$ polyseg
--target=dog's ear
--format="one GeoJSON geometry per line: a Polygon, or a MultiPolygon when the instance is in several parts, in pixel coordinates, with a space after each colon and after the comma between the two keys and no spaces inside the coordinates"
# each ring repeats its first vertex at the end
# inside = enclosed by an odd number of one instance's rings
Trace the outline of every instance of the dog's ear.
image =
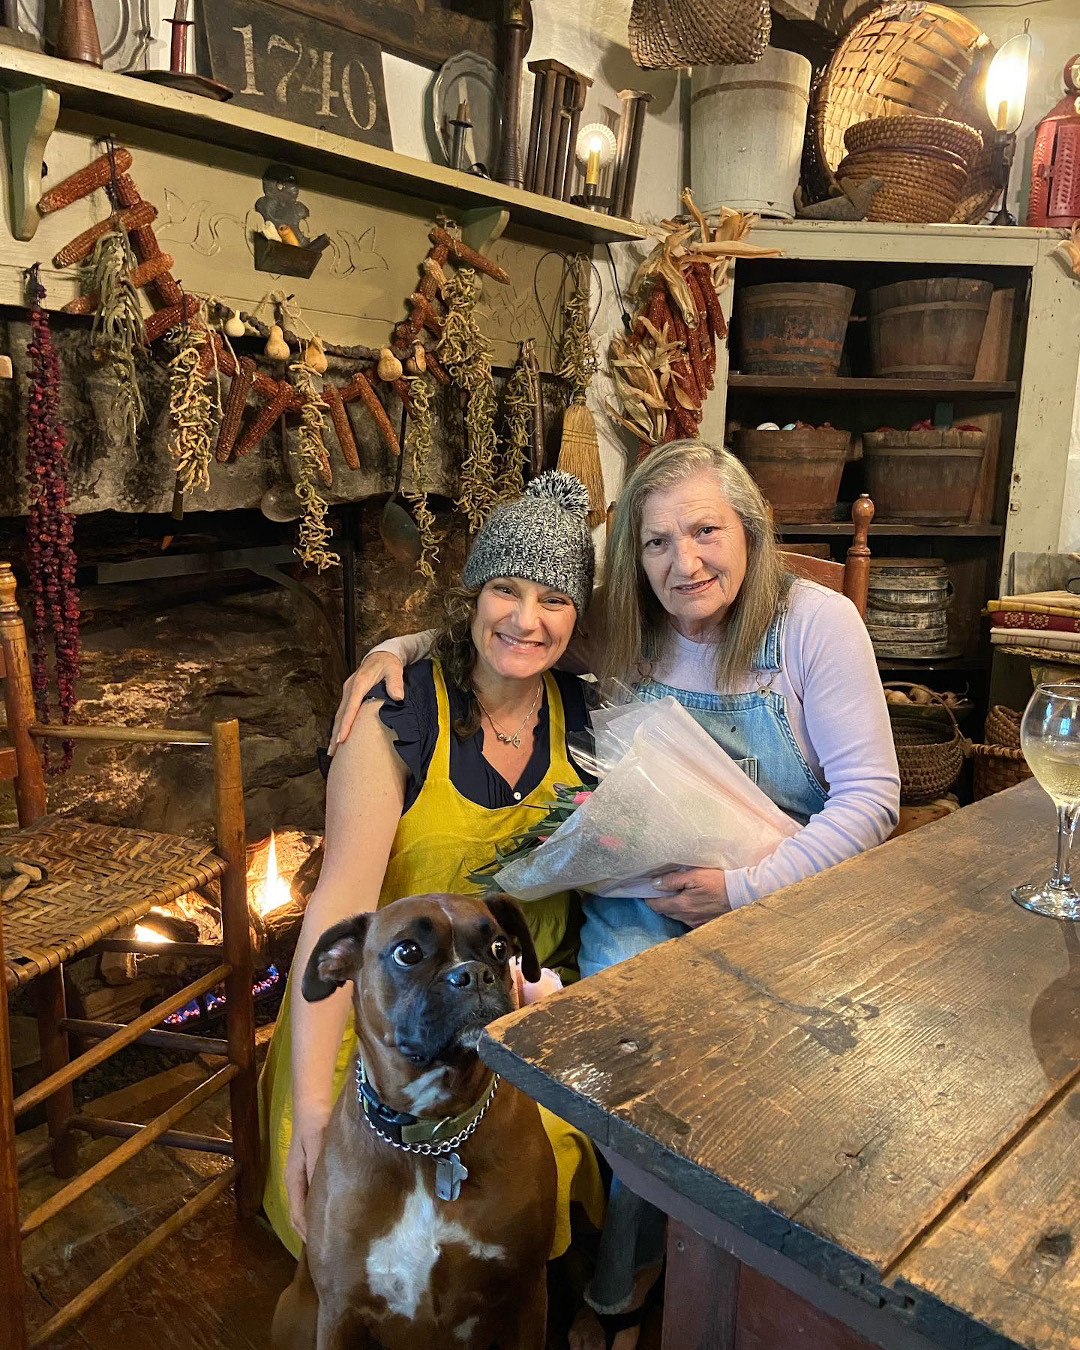
{"type": "Polygon", "coordinates": [[[311,1002],[324,1000],[357,974],[360,968],[370,914],[361,914],[331,927],[320,937],[310,956],[303,976],[301,988],[304,998],[311,1002]]]}
{"type": "Polygon", "coordinates": [[[501,894],[485,899],[485,904],[504,931],[515,940],[521,960],[522,973],[528,982],[533,983],[541,978],[541,969],[532,937],[523,912],[518,902],[507,894],[501,894]]]}

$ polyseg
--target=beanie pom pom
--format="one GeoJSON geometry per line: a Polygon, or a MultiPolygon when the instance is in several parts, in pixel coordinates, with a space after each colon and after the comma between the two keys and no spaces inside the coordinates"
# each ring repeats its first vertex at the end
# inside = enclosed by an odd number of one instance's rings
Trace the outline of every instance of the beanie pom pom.
{"type": "Polygon", "coordinates": [[[549,470],[531,480],[526,489],[526,493],[535,497],[548,498],[556,502],[569,513],[584,519],[588,514],[590,507],[588,491],[578,478],[566,472],[558,470],[549,470]]]}

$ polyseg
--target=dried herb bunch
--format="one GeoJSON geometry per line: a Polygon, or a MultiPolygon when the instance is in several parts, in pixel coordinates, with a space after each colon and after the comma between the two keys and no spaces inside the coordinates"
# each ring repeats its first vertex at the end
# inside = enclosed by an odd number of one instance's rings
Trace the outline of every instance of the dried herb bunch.
{"type": "Polygon", "coordinates": [[[479,328],[475,312],[481,284],[474,269],[462,267],[442,287],[442,295],[448,307],[443,335],[438,350],[454,384],[467,395],[466,419],[467,445],[457,505],[466,514],[472,532],[480,528],[497,501],[495,488],[497,444],[495,429],[496,403],[492,370],[492,347],[479,328]]]}
{"type": "Polygon", "coordinates": [[[328,406],[315,383],[313,372],[301,361],[290,366],[301,401],[301,423],[297,439],[298,476],[295,491],[303,507],[296,554],[306,564],[320,571],[340,564],[340,556],[327,549],[332,533],[326,518],[327,507],[318,490],[318,480],[326,482],[330,479],[329,457],[323,440],[328,406]]]}
{"type": "Polygon", "coordinates": [[[205,331],[182,325],[170,330],[167,340],[176,351],[168,363],[169,381],[169,448],[176,465],[178,484],[182,492],[189,493],[196,487],[209,488],[211,463],[213,454],[213,405],[208,382],[199,369],[205,331]]]}
{"type": "Polygon", "coordinates": [[[570,262],[569,269],[572,289],[564,310],[564,324],[560,350],[561,362],[557,374],[571,385],[571,398],[576,401],[581,400],[598,369],[597,347],[590,335],[591,317],[590,275],[591,261],[584,255],[578,254],[570,262]]]}
{"type": "MultiPolygon", "coordinates": [[[[73,547],[74,518],[68,510],[69,494],[66,432],[59,411],[60,371],[46,311],[42,307],[45,295],[34,268],[31,274],[31,335],[28,350],[30,365],[26,466],[29,490],[29,506],[26,530],[32,613],[32,681],[37,721],[50,722],[50,687],[48,640],[51,635],[61,723],[70,723],[81,662],[79,629],[80,605],[76,583],[76,558],[73,547]]],[[[62,763],[50,763],[48,740],[43,744],[46,769],[53,774],[67,769],[72,762],[73,742],[64,741],[62,763]]]]}
{"type": "Polygon", "coordinates": [[[114,443],[133,451],[137,448],[138,429],[147,417],[138,381],[137,357],[141,360],[146,351],[144,326],[137,293],[131,279],[136,264],[126,231],[107,232],[97,243],[86,267],[85,290],[99,297],[92,330],[92,342],[97,359],[108,363],[117,384],[108,419],[109,434],[114,443]]]}
{"type": "Polygon", "coordinates": [[[427,490],[423,486],[430,474],[434,450],[435,421],[434,400],[435,389],[431,379],[426,374],[407,377],[407,381],[411,403],[411,412],[403,453],[412,450],[411,473],[413,488],[403,493],[412,506],[421,541],[421,553],[417,563],[417,569],[429,584],[436,581],[435,566],[439,559],[438,545],[434,533],[435,517],[429,506],[427,490]]]}
{"type": "Polygon", "coordinates": [[[495,489],[499,500],[510,500],[520,495],[524,488],[524,465],[529,455],[531,424],[534,413],[531,376],[526,362],[520,357],[506,382],[503,395],[507,434],[506,446],[495,489]]]}

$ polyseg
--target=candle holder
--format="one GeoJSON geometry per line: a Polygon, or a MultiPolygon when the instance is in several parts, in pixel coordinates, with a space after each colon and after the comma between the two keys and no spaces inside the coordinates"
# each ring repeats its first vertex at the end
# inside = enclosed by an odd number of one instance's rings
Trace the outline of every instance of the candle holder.
{"type": "Polygon", "coordinates": [[[611,198],[599,195],[597,185],[586,183],[581,193],[572,195],[569,200],[573,204],[598,212],[607,212],[611,205],[611,198]]]}
{"type": "Polygon", "coordinates": [[[1025,112],[1031,42],[1029,21],[1025,21],[1024,31],[1006,42],[995,55],[987,71],[985,96],[987,111],[995,131],[991,164],[992,183],[1002,191],[1001,204],[992,224],[998,226],[1014,226],[1018,223],[1007,206],[1011,169],[1015,157],[1016,139],[1025,112]]]}
{"type": "Polygon", "coordinates": [[[571,148],[578,142],[577,127],[592,80],[557,61],[546,59],[527,63],[535,78],[532,111],[523,185],[526,189],[562,200],[570,200],[571,180],[571,148]]]}
{"type": "Polygon", "coordinates": [[[581,205],[591,210],[606,211],[611,205],[611,198],[600,193],[600,174],[616,157],[616,138],[611,128],[601,123],[592,123],[583,128],[578,135],[575,148],[578,161],[585,169],[585,181],[581,192],[570,199],[573,204],[581,205]]]}
{"type": "Polygon", "coordinates": [[[220,101],[230,99],[233,95],[233,90],[221,82],[188,69],[188,52],[190,33],[195,26],[194,20],[188,17],[188,0],[175,0],[174,13],[172,17],[165,20],[171,27],[170,52],[170,66],[168,70],[154,70],[131,72],[133,77],[149,82],[194,93],[220,101]]]}

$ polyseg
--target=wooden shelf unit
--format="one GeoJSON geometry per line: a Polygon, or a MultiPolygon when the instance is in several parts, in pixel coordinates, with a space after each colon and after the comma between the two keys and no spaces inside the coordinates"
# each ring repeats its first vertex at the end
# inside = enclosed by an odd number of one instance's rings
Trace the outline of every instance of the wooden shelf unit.
{"type": "MultiPolygon", "coordinates": [[[[869,528],[869,535],[883,537],[977,539],[1000,539],[1004,532],[1004,526],[992,523],[972,523],[956,525],[924,525],[881,522],[873,522],[869,528]]],[[[852,532],[852,524],[849,520],[814,524],[784,524],[778,527],[782,539],[826,538],[849,538],[852,532]]]]}
{"type": "Polygon", "coordinates": [[[811,398],[828,398],[844,395],[860,397],[929,398],[941,401],[984,400],[1015,400],[1020,388],[1016,381],[932,381],[859,377],[813,377],[748,375],[733,373],[728,376],[728,387],[730,392],[801,396],[811,398]]]}
{"type": "Polygon", "coordinates": [[[19,91],[39,86],[59,94],[62,108],[95,115],[106,125],[113,120],[290,163],[465,212],[508,212],[516,224],[591,243],[633,241],[646,237],[646,230],[637,224],[390,151],[226,102],[221,102],[0,43],[0,90],[19,91]]]}

